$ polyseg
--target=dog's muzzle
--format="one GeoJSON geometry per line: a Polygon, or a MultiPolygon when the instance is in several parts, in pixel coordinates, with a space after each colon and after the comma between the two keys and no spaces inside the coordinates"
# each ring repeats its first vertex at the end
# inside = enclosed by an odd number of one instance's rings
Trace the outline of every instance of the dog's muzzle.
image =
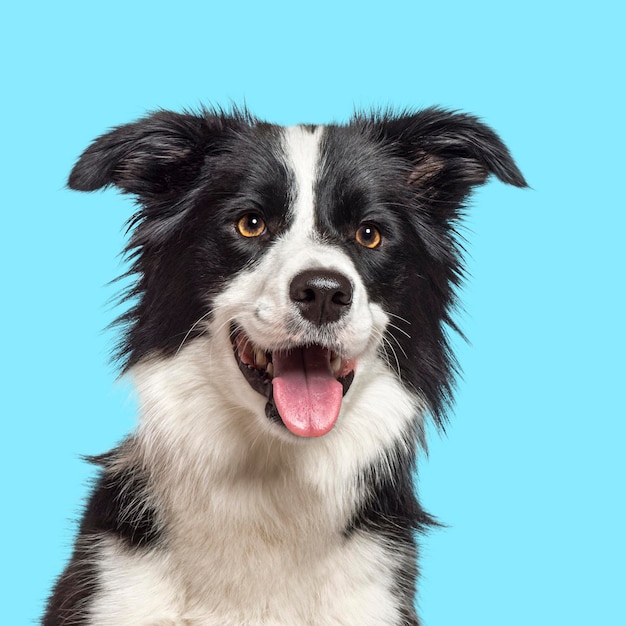
{"type": "MultiPolygon", "coordinates": [[[[283,424],[290,432],[303,437],[318,437],[327,433],[334,427],[339,415],[343,397],[348,390],[354,377],[357,360],[345,358],[335,346],[322,343],[310,343],[283,345],[274,350],[259,349],[241,327],[234,325],[231,334],[235,356],[241,371],[251,387],[267,398],[266,415],[272,420],[283,424]]],[[[328,337],[332,337],[336,331],[332,327],[351,310],[353,294],[352,282],[340,272],[325,270],[307,270],[297,274],[290,283],[289,296],[300,317],[328,337]]]]}

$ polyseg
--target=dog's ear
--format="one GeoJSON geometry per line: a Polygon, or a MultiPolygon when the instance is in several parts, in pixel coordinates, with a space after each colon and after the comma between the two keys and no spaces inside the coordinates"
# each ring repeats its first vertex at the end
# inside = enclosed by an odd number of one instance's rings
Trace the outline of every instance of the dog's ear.
{"type": "Polygon", "coordinates": [[[72,190],[91,191],[113,184],[124,192],[137,195],[140,199],[148,199],[188,187],[198,175],[206,157],[216,140],[234,118],[207,114],[181,114],[165,111],[159,111],[136,122],[120,126],[96,139],[83,153],[71,172],[68,183],[72,190]]]}
{"type": "Polygon", "coordinates": [[[506,183],[519,187],[527,187],[526,181],[514,162],[507,148],[494,131],[476,118],[469,115],[450,112],[437,108],[430,108],[417,113],[398,116],[386,116],[380,121],[384,139],[391,142],[394,151],[399,151],[401,157],[410,163],[406,182],[425,200],[434,200],[439,207],[445,204],[457,205],[465,199],[473,187],[484,183],[489,175],[493,174],[506,183]]]}

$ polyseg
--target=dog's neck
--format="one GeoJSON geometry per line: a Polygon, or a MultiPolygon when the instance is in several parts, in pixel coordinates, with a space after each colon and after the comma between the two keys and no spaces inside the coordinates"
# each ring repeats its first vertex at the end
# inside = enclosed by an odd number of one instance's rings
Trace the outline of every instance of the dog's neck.
{"type": "Polygon", "coordinates": [[[221,363],[231,364],[230,347],[225,347],[221,356],[214,340],[197,339],[173,357],[152,359],[136,366],[133,375],[139,396],[141,422],[132,446],[136,462],[145,468],[168,508],[185,514],[191,509],[202,513],[220,489],[224,498],[237,492],[251,504],[245,509],[252,517],[270,507],[270,519],[275,513],[287,520],[290,512],[278,513],[286,506],[292,511],[297,510],[299,523],[306,517],[305,512],[310,508],[312,517],[320,519],[320,507],[327,509],[324,524],[335,518],[334,526],[345,523],[359,497],[359,476],[373,467],[380,472],[389,472],[394,460],[384,458],[407,443],[396,441],[397,433],[407,431],[396,427],[398,422],[422,422],[418,401],[408,397],[391,372],[376,359],[362,371],[363,380],[357,379],[345,400],[347,409],[364,417],[338,426],[334,431],[317,439],[300,440],[285,430],[284,437],[276,433],[277,425],[267,424],[263,413],[264,399],[249,388],[235,394],[228,386],[231,377],[221,363]],[[370,394],[384,394],[386,399],[386,414],[366,415],[381,404],[370,394]],[[258,415],[254,414],[255,401],[258,415]]]}

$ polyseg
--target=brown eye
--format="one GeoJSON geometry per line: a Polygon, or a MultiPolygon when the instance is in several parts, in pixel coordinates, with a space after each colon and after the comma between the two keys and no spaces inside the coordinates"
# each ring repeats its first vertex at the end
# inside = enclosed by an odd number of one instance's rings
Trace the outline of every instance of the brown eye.
{"type": "Polygon", "coordinates": [[[367,248],[372,249],[379,247],[382,242],[382,236],[378,228],[371,224],[365,224],[361,225],[357,230],[355,236],[357,242],[361,245],[367,248]]]}
{"type": "Polygon", "coordinates": [[[237,224],[237,230],[242,236],[250,238],[262,236],[266,231],[266,225],[263,219],[258,215],[254,213],[249,213],[240,218],[237,224]]]}

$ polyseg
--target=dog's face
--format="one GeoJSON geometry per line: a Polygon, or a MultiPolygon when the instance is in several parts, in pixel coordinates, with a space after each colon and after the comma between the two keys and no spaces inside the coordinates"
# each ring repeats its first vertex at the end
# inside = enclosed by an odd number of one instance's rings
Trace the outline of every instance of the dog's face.
{"type": "Polygon", "coordinates": [[[460,207],[474,185],[482,183],[492,172],[506,182],[523,187],[524,181],[498,136],[472,117],[432,109],[414,115],[358,117],[346,126],[301,126],[286,128],[261,123],[245,115],[159,113],[101,136],[83,155],[70,175],[70,187],[87,191],[111,184],[137,196],[141,208],[133,221],[134,235],[129,245],[139,281],[130,295],[138,300],[124,319],[130,324],[121,351],[130,366],[157,357],[173,357],[194,342],[210,340],[212,348],[206,360],[218,360],[227,395],[252,411],[280,436],[320,437],[333,429],[349,396],[362,393],[370,371],[381,365],[394,374],[404,387],[439,417],[450,393],[453,364],[444,332],[462,271],[455,236],[460,207]]]}

